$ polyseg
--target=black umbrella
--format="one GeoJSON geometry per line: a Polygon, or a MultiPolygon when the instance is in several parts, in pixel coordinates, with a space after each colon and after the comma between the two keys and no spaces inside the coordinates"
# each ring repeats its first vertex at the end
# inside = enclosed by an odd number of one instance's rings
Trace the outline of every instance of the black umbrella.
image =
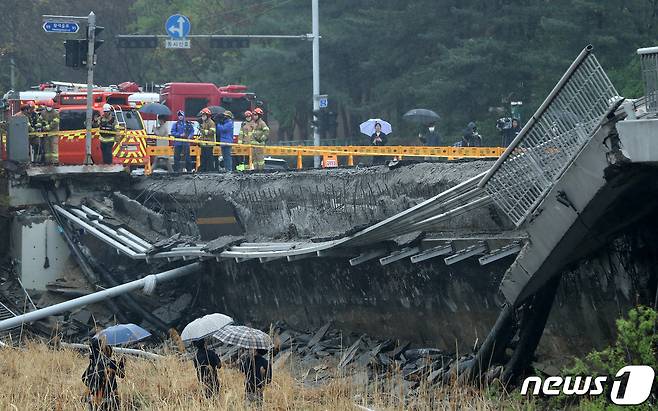
{"type": "Polygon", "coordinates": [[[215,115],[224,113],[226,110],[226,109],[220,106],[210,106],[208,107],[207,107],[210,111],[212,115],[215,115]]]}
{"type": "Polygon", "coordinates": [[[171,110],[166,106],[160,103],[148,103],[141,107],[139,111],[144,114],[166,115],[171,115],[171,110]]]}
{"type": "Polygon", "coordinates": [[[431,110],[425,109],[412,109],[403,115],[403,118],[412,122],[423,124],[429,124],[439,120],[439,115],[435,112],[431,110]]]}

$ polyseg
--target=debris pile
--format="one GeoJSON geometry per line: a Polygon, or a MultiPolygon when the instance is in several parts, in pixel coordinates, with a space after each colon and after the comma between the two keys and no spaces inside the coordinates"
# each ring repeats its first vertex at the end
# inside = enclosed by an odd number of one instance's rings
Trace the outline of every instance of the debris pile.
{"type": "MultiPolygon", "coordinates": [[[[384,381],[395,375],[402,376],[401,388],[406,392],[418,387],[421,382],[438,383],[442,378],[456,364],[455,355],[435,348],[414,348],[410,342],[390,339],[377,339],[367,335],[345,334],[331,327],[333,323],[329,322],[313,332],[305,332],[292,329],[283,322],[278,322],[271,327],[274,342],[273,357],[273,369],[285,367],[292,370],[305,385],[310,386],[327,383],[333,379],[348,377],[361,383],[372,381],[384,381]]],[[[223,361],[231,362],[237,360],[241,350],[235,347],[219,346],[217,350],[223,361]]],[[[460,362],[469,358],[461,357],[460,362]]]]}

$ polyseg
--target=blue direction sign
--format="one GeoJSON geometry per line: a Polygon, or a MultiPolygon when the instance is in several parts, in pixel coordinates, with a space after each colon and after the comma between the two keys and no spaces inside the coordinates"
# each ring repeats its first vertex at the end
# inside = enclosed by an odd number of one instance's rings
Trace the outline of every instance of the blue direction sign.
{"type": "Polygon", "coordinates": [[[191,24],[189,18],[186,16],[175,14],[168,18],[165,24],[165,28],[168,35],[173,39],[182,39],[186,38],[189,33],[191,28],[191,24]]]}
{"type": "Polygon", "coordinates": [[[62,22],[48,21],[43,24],[43,28],[45,32],[52,33],[77,33],[79,30],[79,26],[77,22],[62,22]]]}

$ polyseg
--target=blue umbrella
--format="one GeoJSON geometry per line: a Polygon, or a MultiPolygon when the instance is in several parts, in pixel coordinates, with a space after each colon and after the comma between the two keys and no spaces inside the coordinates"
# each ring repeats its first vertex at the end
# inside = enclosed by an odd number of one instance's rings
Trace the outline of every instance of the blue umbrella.
{"type": "Polygon", "coordinates": [[[108,345],[112,346],[133,343],[142,340],[151,336],[151,333],[144,329],[134,324],[130,323],[131,324],[120,324],[109,327],[97,333],[94,337],[99,339],[103,338],[108,345]]]}
{"type": "Polygon", "coordinates": [[[141,107],[139,111],[144,114],[165,115],[171,115],[171,110],[166,106],[160,103],[148,103],[141,107]]]}

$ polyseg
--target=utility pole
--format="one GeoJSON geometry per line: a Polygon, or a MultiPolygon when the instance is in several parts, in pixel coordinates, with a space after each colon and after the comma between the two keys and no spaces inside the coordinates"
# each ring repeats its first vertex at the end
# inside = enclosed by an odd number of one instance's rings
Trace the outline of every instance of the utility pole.
{"type": "MultiPolygon", "coordinates": [[[[313,86],[313,111],[316,112],[320,107],[319,103],[320,95],[320,81],[319,46],[319,19],[318,0],[312,0],[312,56],[313,86]]],[[[317,126],[313,128],[314,146],[321,146],[320,134],[317,126]]],[[[321,161],[320,156],[316,155],[314,158],[314,167],[318,169],[321,165],[321,161]]],[[[316,121],[320,119],[315,118],[316,121]]]]}
{"type": "Polygon", "coordinates": [[[16,91],[15,76],[15,61],[13,56],[11,56],[10,59],[10,78],[11,90],[12,90],[16,91]]]}
{"type": "Polygon", "coordinates": [[[87,92],[86,123],[85,152],[85,160],[84,164],[89,165],[94,164],[91,156],[92,136],[91,132],[92,126],[93,82],[94,58],[95,34],[96,24],[95,26],[96,17],[93,11],[89,13],[87,18],[88,26],[88,31],[87,35],[88,41],[87,64],[87,92]]]}
{"type": "MultiPolygon", "coordinates": [[[[78,22],[87,21],[87,34],[85,39],[67,40],[65,43],[67,66],[76,68],[87,65],[87,88],[86,121],[85,156],[84,164],[89,165],[93,164],[91,153],[92,137],[91,132],[93,93],[93,73],[96,44],[95,40],[96,30],[102,31],[103,27],[96,27],[96,17],[93,11],[86,17],[82,16],[42,15],[44,21],[43,28],[46,33],[69,33],[71,34],[79,32],[79,26],[78,22]],[[86,51],[86,63],[81,57],[85,55],[82,50],[86,51]],[[69,61],[70,56],[74,61],[69,62],[69,61]],[[71,56],[69,54],[70,51],[74,51],[71,56]],[[86,49],[84,47],[86,42],[86,49]]],[[[103,42],[99,41],[98,48],[103,42]]]]}

